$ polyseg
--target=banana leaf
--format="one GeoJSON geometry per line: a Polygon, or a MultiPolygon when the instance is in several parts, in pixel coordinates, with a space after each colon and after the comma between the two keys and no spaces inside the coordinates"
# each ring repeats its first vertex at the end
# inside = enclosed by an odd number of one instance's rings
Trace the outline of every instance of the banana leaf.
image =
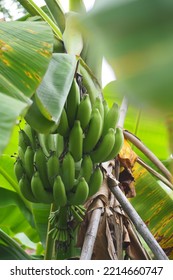
{"type": "Polygon", "coordinates": [[[134,164],[133,171],[133,175],[135,180],[135,184],[136,196],[130,199],[131,203],[144,221],[154,236],[169,258],[173,260],[173,222],[172,218],[173,208],[173,200],[171,196],[161,185],[152,175],[137,163],[134,164]]]}
{"type": "Polygon", "coordinates": [[[22,125],[22,121],[21,123],[20,119],[17,119],[17,120],[14,126],[13,127],[10,139],[8,145],[6,142],[6,146],[3,152],[4,155],[9,155],[7,156],[13,157],[18,151],[18,140],[19,130],[19,126],[21,129],[22,125]]]}
{"type": "Polygon", "coordinates": [[[19,244],[8,235],[2,230],[0,228],[0,260],[31,260],[31,257],[23,250],[19,244]]]}
{"type": "Polygon", "coordinates": [[[23,232],[28,238],[34,242],[42,241],[43,246],[45,246],[47,232],[48,218],[50,210],[50,205],[40,204],[33,204],[23,198],[20,193],[16,179],[14,173],[14,167],[13,167],[15,159],[10,157],[9,155],[2,155],[0,162],[0,180],[1,184],[0,191],[0,208],[1,212],[0,219],[0,228],[2,228],[7,232],[13,237],[15,234],[23,232]]]}
{"type": "Polygon", "coordinates": [[[55,53],[57,54],[53,54],[52,59],[50,62],[48,69],[44,77],[42,82],[38,88],[36,94],[39,108],[42,113],[47,118],[56,122],[58,122],[69,92],[71,87],[75,72],[77,63],[77,58],[73,55],[59,53],[55,53]]]}
{"type": "Polygon", "coordinates": [[[126,0],[122,1],[116,0],[109,0],[107,1],[101,0],[96,2],[93,9],[84,17],[81,18],[81,25],[86,27],[88,36],[93,36],[97,34],[98,41],[97,50],[103,53],[112,66],[117,77],[119,89],[122,95],[127,95],[135,103],[144,103],[151,108],[153,107],[166,112],[172,112],[173,90],[172,81],[173,57],[172,53],[173,43],[173,35],[172,31],[173,25],[173,4],[172,0],[167,0],[163,1],[159,0],[142,0],[132,1],[126,0]]]}
{"type": "Polygon", "coordinates": [[[26,255],[19,253],[19,251],[10,246],[7,246],[0,244],[0,260],[31,260],[30,256],[26,254],[26,255]]]}
{"type": "Polygon", "coordinates": [[[29,239],[35,243],[39,242],[39,237],[37,232],[35,228],[34,227],[34,223],[33,218],[31,214],[19,197],[15,192],[1,188],[0,189],[0,197],[1,195],[0,204],[0,213],[1,211],[0,220],[0,228],[2,229],[13,237],[15,234],[23,232],[29,239]]]}
{"type": "Polygon", "coordinates": [[[50,205],[46,204],[38,203],[34,203],[32,206],[34,219],[38,235],[39,235],[41,243],[45,249],[46,243],[47,234],[48,224],[48,219],[50,212],[50,205]]]}
{"type": "Polygon", "coordinates": [[[17,180],[16,181],[16,177],[14,173],[14,166],[15,158],[10,156],[11,155],[5,155],[5,154],[0,157],[0,179],[1,185],[3,188],[11,190],[16,192],[25,204],[28,209],[31,210],[31,206],[29,202],[24,199],[20,192],[17,180]]]}
{"type": "Polygon", "coordinates": [[[41,80],[47,69],[51,56],[53,45],[53,35],[51,30],[46,23],[40,22],[19,22],[1,22],[0,24],[1,44],[0,42],[1,49],[0,70],[1,78],[0,91],[14,98],[25,101],[27,99],[24,97],[31,97],[38,86],[41,80]]]}
{"type": "Polygon", "coordinates": [[[32,238],[37,241],[39,240],[38,236],[36,233],[32,210],[32,204],[24,198],[20,192],[16,178],[14,172],[14,165],[15,159],[8,155],[4,155],[0,157],[0,206],[1,210],[0,223],[0,228],[4,225],[9,228],[13,236],[16,233],[22,232],[24,231],[27,236],[31,239],[32,238]],[[24,229],[22,224],[22,223],[24,223],[24,229]]]}
{"type": "Polygon", "coordinates": [[[51,30],[46,23],[40,22],[0,22],[0,33],[1,37],[0,46],[0,97],[1,101],[0,108],[0,113],[1,117],[0,122],[0,155],[8,143],[12,132],[13,127],[18,116],[23,113],[24,115],[24,109],[28,107],[31,103],[29,99],[33,94],[40,83],[47,69],[50,60],[53,47],[53,35],[51,30]]]}
{"type": "Polygon", "coordinates": [[[17,118],[26,107],[28,107],[28,102],[20,102],[22,101],[16,99],[9,96],[4,93],[0,92],[0,101],[1,99],[0,108],[0,156],[9,142],[12,134],[13,128],[15,124],[17,118]]]}

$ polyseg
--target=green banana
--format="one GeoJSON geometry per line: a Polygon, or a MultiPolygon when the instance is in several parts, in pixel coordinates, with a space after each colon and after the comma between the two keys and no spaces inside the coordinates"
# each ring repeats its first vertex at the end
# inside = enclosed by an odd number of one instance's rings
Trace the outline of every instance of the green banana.
{"type": "Polygon", "coordinates": [[[115,103],[114,102],[112,106],[109,110],[104,119],[103,132],[103,136],[107,133],[109,128],[111,128],[116,129],[117,121],[118,123],[119,113],[119,108],[117,104],[115,103]]]}
{"type": "Polygon", "coordinates": [[[65,249],[67,246],[67,245],[69,238],[69,234],[68,229],[62,229],[55,227],[54,229],[53,227],[52,234],[52,239],[56,241],[57,247],[57,249],[59,245],[60,246],[62,250],[63,245],[65,249]]]}
{"type": "MultiPolygon", "coordinates": [[[[21,160],[24,164],[24,151],[22,147],[20,146],[18,146],[18,156],[21,160]]],[[[26,147],[26,149],[27,149],[27,148],[26,147]]]]}
{"type": "Polygon", "coordinates": [[[106,159],[104,160],[107,161],[114,159],[117,156],[120,151],[122,147],[124,142],[124,139],[123,130],[119,127],[116,128],[115,137],[115,142],[113,147],[110,153],[106,159]]]}
{"type": "Polygon", "coordinates": [[[89,197],[95,194],[100,188],[102,184],[103,180],[103,174],[99,166],[98,165],[92,174],[90,180],[88,184],[89,188],[89,195],[88,195],[89,197]]]}
{"type": "Polygon", "coordinates": [[[53,240],[56,240],[56,245],[58,246],[60,245],[62,250],[62,246],[67,246],[67,242],[69,242],[70,234],[70,230],[67,223],[68,219],[69,212],[68,207],[66,204],[65,206],[59,207],[58,211],[54,212],[53,215],[55,215],[55,218],[53,218],[53,223],[49,222],[51,223],[53,228],[52,229],[49,233],[50,234],[51,232],[53,240]]]}
{"type": "Polygon", "coordinates": [[[104,113],[104,119],[107,114],[109,110],[109,108],[108,104],[106,100],[103,100],[102,103],[103,103],[104,113]]]}
{"type": "Polygon", "coordinates": [[[102,130],[103,132],[104,118],[104,108],[102,100],[100,97],[96,97],[95,101],[93,105],[93,108],[97,108],[99,111],[102,118],[102,130]]]}
{"type": "Polygon", "coordinates": [[[46,190],[51,189],[50,183],[49,182],[47,172],[47,163],[46,165],[47,160],[45,156],[41,147],[39,147],[36,151],[34,155],[34,164],[36,169],[39,173],[42,181],[46,190]]]}
{"type": "Polygon", "coordinates": [[[30,140],[31,145],[33,149],[36,149],[36,145],[38,141],[37,137],[37,133],[36,132],[28,123],[26,123],[23,130],[24,130],[24,131],[29,138],[30,140]]]}
{"type": "Polygon", "coordinates": [[[55,131],[64,137],[67,137],[69,133],[69,126],[66,112],[64,108],[63,108],[60,119],[57,130],[55,131]]]}
{"type": "Polygon", "coordinates": [[[42,148],[43,152],[47,158],[48,156],[49,158],[49,150],[48,152],[47,148],[45,144],[45,141],[44,134],[40,133],[38,133],[38,141],[37,150],[40,146],[42,148]]]}
{"type": "Polygon", "coordinates": [[[61,176],[57,176],[55,179],[53,186],[53,194],[54,200],[56,207],[61,207],[66,205],[67,203],[67,199],[65,187],[63,182],[61,178],[61,176]]]}
{"type": "Polygon", "coordinates": [[[80,121],[81,126],[83,130],[85,130],[89,123],[91,116],[92,108],[89,96],[88,94],[84,94],[82,97],[82,99],[78,107],[77,115],[76,119],[80,121]]]}
{"type": "Polygon", "coordinates": [[[77,110],[80,103],[80,92],[79,87],[76,81],[76,79],[74,79],[69,93],[67,98],[66,105],[66,112],[68,120],[68,122],[70,127],[73,127],[74,122],[76,118],[77,110]]]}
{"type": "Polygon", "coordinates": [[[33,102],[29,108],[25,116],[25,119],[28,124],[35,130],[39,133],[54,133],[54,130],[55,132],[57,128],[57,124],[53,121],[49,120],[44,116],[42,114],[39,109],[36,101],[34,95],[32,99],[33,102]]]}
{"type": "Polygon", "coordinates": [[[60,157],[64,150],[64,140],[63,136],[62,136],[59,134],[54,134],[55,144],[56,150],[56,154],[59,158],[60,157]]]}
{"type": "Polygon", "coordinates": [[[60,163],[58,158],[55,152],[52,152],[52,153],[48,159],[47,162],[47,169],[48,179],[51,187],[53,188],[54,181],[57,175],[59,175],[60,171],[60,163]]]}
{"type": "Polygon", "coordinates": [[[85,203],[86,199],[88,198],[89,190],[88,183],[86,182],[84,177],[81,177],[78,182],[77,184],[68,196],[68,201],[70,205],[79,205],[85,203]]]}
{"type": "Polygon", "coordinates": [[[65,29],[63,35],[63,40],[65,47],[66,50],[68,54],[71,54],[80,56],[80,54],[83,48],[83,41],[81,31],[79,31],[79,29],[76,23],[76,17],[77,13],[73,12],[69,12],[67,13],[66,14],[66,20],[65,29]]]}
{"type": "Polygon", "coordinates": [[[83,147],[83,131],[80,124],[80,121],[76,120],[73,127],[70,132],[69,139],[69,150],[74,159],[75,163],[76,162],[80,161],[82,157],[83,147]]]}
{"type": "Polygon", "coordinates": [[[62,173],[62,179],[65,186],[67,192],[69,191],[73,188],[75,177],[75,163],[73,158],[69,151],[64,157],[63,159],[61,171],[62,173]]]}
{"type": "Polygon", "coordinates": [[[51,213],[49,219],[50,225],[51,223],[52,228],[49,232],[49,234],[51,234],[52,239],[56,241],[56,245],[59,250],[60,248],[60,253],[59,251],[60,257],[57,259],[61,259],[62,258],[61,254],[61,250],[62,250],[64,254],[64,249],[68,246],[72,236],[71,235],[72,230],[70,229],[68,225],[69,213],[69,208],[67,205],[60,207],[59,208],[57,211],[51,213]]]}
{"type": "Polygon", "coordinates": [[[45,203],[48,204],[53,203],[53,195],[52,193],[45,190],[43,183],[41,179],[38,171],[36,171],[33,176],[31,180],[31,188],[34,196],[37,200],[37,201],[41,203],[45,203]]]}
{"type": "Polygon", "coordinates": [[[30,182],[27,177],[25,173],[21,179],[20,178],[19,184],[19,188],[22,194],[25,198],[31,202],[37,203],[38,201],[34,196],[32,190],[31,191],[31,186],[30,182]]]}
{"type": "Polygon", "coordinates": [[[92,112],[91,118],[88,129],[85,135],[85,137],[83,141],[83,151],[84,153],[88,153],[92,151],[96,145],[99,140],[101,136],[102,130],[102,123],[103,121],[99,111],[96,107],[92,112]]]}
{"type": "Polygon", "coordinates": [[[101,141],[96,148],[96,149],[91,152],[91,158],[94,163],[99,163],[104,162],[112,150],[113,147],[115,142],[115,130],[112,128],[110,128],[106,134],[102,139],[101,141]]]}
{"type": "Polygon", "coordinates": [[[42,135],[43,139],[44,145],[48,153],[49,153],[56,150],[55,143],[54,134],[44,134],[42,135]]]}
{"type": "Polygon", "coordinates": [[[23,161],[19,158],[17,158],[14,164],[14,172],[18,182],[20,181],[20,180],[23,176],[23,175],[25,172],[22,162],[23,161]]]}
{"type": "Polygon", "coordinates": [[[83,221],[84,217],[85,216],[81,214],[78,210],[78,206],[76,205],[71,205],[70,208],[71,211],[74,219],[77,221],[75,222],[81,223],[83,221]]]}
{"type": "Polygon", "coordinates": [[[82,161],[81,165],[80,174],[79,172],[79,177],[84,177],[87,183],[88,183],[92,173],[93,169],[93,163],[90,156],[89,155],[85,155],[82,161]]]}
{"type": "Polygon", "coordinates": [[[102,118],[104,119],[104,108],[103,103],[101,98],[97,96],[93,105],[93,108],[97,108],[99,111],[102,118]]]}
{"type": "Polygon", "coordinates": [[[80,161],[76,162],[75,163],[75,178],[78,178],[79,177],[80,169],[81,171],[81,166],[82,158],[80,161]]]}
{"type": "Polygon", "coordinates": [[[24,167],[27,175],[29,179],[31,179],[33,175],[34,171],[34,152],[31,146],[28,146],[25,152],[24,157],[24,167]]]}
{"type": "Polygon", "coordinates": [[[30,146],[31,144],[30,140],[28,136],[22,128],[20,131],[19,129],[18,147],[19,145],[22,149],[24,153],[25,153],[27,146],[30,146]]]}

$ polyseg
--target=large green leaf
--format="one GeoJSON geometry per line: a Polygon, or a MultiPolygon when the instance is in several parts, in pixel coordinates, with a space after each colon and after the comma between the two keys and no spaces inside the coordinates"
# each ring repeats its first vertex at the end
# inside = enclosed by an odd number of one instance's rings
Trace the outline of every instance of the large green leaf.
{"type": "Polygon", "coordinates": [[[121,94],[130,96],[134,102],[146,102],[151,106],[156,106],[162,110],[168,111],[172,112],[172,107],[173,97],[172,93],[173,89],[172,83],[173,55],[172,51],[173,47],[173,35],[172,31],[173,25],[173,0],[163,0],[131,0],[133,1],[125,0],[122,1],[118,0],[99,0],[90,13],[89,12],[84,21],[82,17],[82,22],[89,30],[88,35],[93,36],[97,34],[99,48],[104,54],[114,69],[118,80],[118,84],[121,94]]]}
{"type": "Polygon", "coordinates": [[[77,60],[75,56],[73,55],[58,53],[52,55],[53,56],[51,60],[47,71],[44,77],[42,82],[37,90],[36,96],[38,97],[38,104],[43,114],[48,118],[53,121],[58,122],[67,97],[73,80],[76,68],[77,60]]]}
{"type": "Polygon", "coordinates": [[[26,218],[31,224],[33,227],[34,225],[34,223],[32,214],[26,206],[22,200],[17,193],[0,187],[0,207],[4,207],[12,205],[16,205],[20,210],[26,218]]]}
{"type": "Polygon", "coordinates": [[[1,99],[0,108],[0,156],[1,154],[7,145],[10,139],[12,132],[13,127],[18,116],[24,109],[24,108],[28,106],[28,104],[20,101],[20,100],[15,99],[0,92],[0,101],[1,99]]]}
{"type": "Polygon", "coordinates": [[[28,207],[29,210],[30,208],[30,203],[24,199],[20,192],[17,180],[16,181],[16,177],[14,173],[14,167],[15,157],[11,157],[10,155],[3,154],[0,158],[0,183],[3,188],[15,191],[21,198],[23,201],[28,207]]]}
{"type": "Polygon", "coordinates": [[[13,156],[15,152],[16,154],[18,150],[18,142],[19,130],[21,126],[21,122],[17,119],[16,124],[13,128],[12,131],[9,143],[6,146],[3,152],[3,154],[8,154],[6,155],[13,156]]]}
{"type": "Polygon", "coordinates": [[[20,251],[14,249],[13,247],[9,246],[5,246],[1,244],[0,245],[0,260],[31,260],[31,258],[29,256],[25,255],[25,256],[19,252],[20,251]]]}
{"type": "Polygon", "coordinates": [[[35,90],[38,86],[42,78],[46,71],[51,56],[53,45],[53,35],[51,30],[46,23],[42,22],[19,22],[0,22],[0,33],[1,37],[0,46],[1,53],[0,60],[0,73],[1,77],[0,90],[5,94],[7,94],[18,99],[22,99],[23,95],[29,97],[31,97],[35,90]]]}
{"type": "Polygon", "coordinates": [[[13,252],[9,246],[7,246],[0,244],[0,259],[3,260],[17,260],[19,259],[17,255],[16,256],[16,252],[13,252]]]}
{"type": "Polygon", "coordinates": [[[29,97],[31,97],[41,81],[43,76],[45,73],[49,63],[53,46],[53,35],[51,30],[44,22],[0,22],[0,33],[1,37],[0,44],[0,100],[1,98],[0,112],[0,155],[8,143],[16,120],[20,113],[24,113],[24,108],[28,106],[30,103],[29,97]]]}
{"type": "Polygon", "coordinates": [[[131,202],[134,207],[145,222],[158,242],[170,259],[173,259],[173,222],[172,218],[173,208],[173,200],[169,194],[163,189],[153,176],[148,173],[143,167],[139,166],[139,164],[135,164],[133,171],[133,174],[135,179],[136,197],[132,198],[131,202]]]}
{"type": "Polygon", "coordinates": [[[31,257],[22,249],[20,245],[7,234],[2,230],[0,228],[0,259],[3,260],[17,260],[15,259],[24,260],[31,260],[31,257]]]}
{"type": "Polygon", "coordinates": [[[24,198],[20,192],[19,188],[14,172],[14,163],[15,159],[10,157],[9,155],[4,155],[0,157],[0,208],[1,212],[0,221],[0,228],[4,228],[5,231],[10,230],[10,235],[12,236],[17,233],[21,233],[24,232],[33,242],[37,242],[41,239],[44,245],[45,244],[47,229],[48,218],[49,210],[50,206],[37,204],[33,204],[28,201],[24,198]]]}
{"type": "MultiPolygon", "coordinates": [[[[5,208],[12,207],[16,207],[21,213],[26,220],[30,225],[31,227],[35,227],[32,211],[32,204],[24,198],[19,189],[18,183],[15,176],[14,171],[14,163],[15,159],[8,155],[4,155],[0,157],[0,207],[4,209],[3,210],[1,213],[8,213],[9,216],[8,209],[5,208]]],[[[4,215],[4,219],[1,219],[3,223],[5,218],[5,214],[4,215]]]]}
{"type": "MultiPolygon", "coordinates": [[[[168,158],[170,153],[168,143],[168,135],[165,123],[165,120],[162,115],[150,110],[141,104],[140,106],[134,106],[130,101],[129,104],[124,124],[124,128],[135,134],[159,159],[164,160],[168,158]]],[[[113,81],[106,85],[103,91],[104,97],[108,102],[111,107],[112,102],[116,102],[120,106],[122,102],[122,98],[120,96],[119,91],[117,88],[117,81],[113,81]]],[[[140,156],[147,160],[142,154],[139,150],[135,149],[135,152],[140,156]]]]}
{"type": "Polygon", "coordinates": [[[28,238],[34,242],[38,242],[39,240],[38,234],[36,230],[27,220],[27,219],[31,221],[33,218],[27,209],[19,199],[16,193],[15,193],[11,191],[3,189],[5,188],[0,188],[1,195],[0,206],[0,213],[1,211],[0,220],[0,228],[4,229],[4,231],[10,232],[12,237],[16,234],[19,233],[23,232],[28,238]],[[28,216],[26,220],[26,215],[28,216]]]}
{"type": "Polygon", "coordinates": [[[50,212],[50,205],[46,204],[39,203],[35,203],[34,205],[33,203],[33,214],[36,226],[36,228],[43,246],[45,249],[47,234],[48,223],[48,219],[50,212]]]}
{"type": "Polygon", "coordinates": [[[3,155],[0,159],[0,174],[1,172],[0,180],[1,184],[0,193],[0,213],[1,211],[0,220],[0,228],[2,228],[6,231],[13,237],[15,234],[23,232],[34,242],[38,242],[41,237],[41,241],[45,244],[47,229],[48,217],[50,209],[50,206],[39,204],[33,204],[27,201],[21,196],[17,182],[14,173],[14,167],[13,167],[15,159],[10,157],[9,155],[3,155]]]}

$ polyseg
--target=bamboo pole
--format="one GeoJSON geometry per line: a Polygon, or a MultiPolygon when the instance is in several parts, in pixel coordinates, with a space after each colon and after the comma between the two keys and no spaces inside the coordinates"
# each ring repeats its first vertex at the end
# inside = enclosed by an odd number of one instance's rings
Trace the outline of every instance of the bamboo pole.
{"type": "Polygon", "coordinates": [[[94,245],[97,234],[98,229],[100,221],[101,214],[102,212],[102,208],[98,208],[94,210],[93,210],[90,221],[85,237],[81,253],[80,260],[90,260],[92,256],[94,245]]]}
{"type": "Polygon", "coordinates": [[[133,223],[137,231],[138,231],[149,247],[157,260],[168,260],[168,258],[162,249],[149,230],[141,218],[120,189],[119,186],[119,182],[110,174],[108,175],[107,176],[108,186],[120,204],[123,209],[129,217],[133,223]]]}

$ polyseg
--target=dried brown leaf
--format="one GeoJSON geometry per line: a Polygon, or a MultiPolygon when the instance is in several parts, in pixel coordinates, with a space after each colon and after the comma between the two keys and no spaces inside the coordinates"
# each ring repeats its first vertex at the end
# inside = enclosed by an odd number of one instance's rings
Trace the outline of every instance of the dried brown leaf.
{"type": "MultiPolygon", "coordinates": [[[[102,209],[102,215],[101,215],[98,229],[92,254],[92,260],[108,260],[123,259],[125,255],[132,259],[146,259],[146,254],[139,240],[135,231],[131,226],[130,221],[126,214],[124,212],[121,206],[113,194],[110,190],[107,184],[107,180],[105,179],[99,191],[93,196],[88,200],[85,206],[87,210],[84,220],[80,227],[78,238],[78,247],[82,248],[85,238],[88,227],[90,224],[91,215],[95,209],[100,208],[102,209]]],[[[130,190],[132,192],[129,186],[133,181],[132,175],[128,173],[127,168],[126,171],[121,179],[123,178],[130,190]]],[[[115,163],[111,162],[110,164],[104,165],[104,169],[113,170],[113,165],[115,163]]],[[[122,188],[122,182],[121,185],[122,188]]]]}
{"type": "Polygon", "coordinates": [[[131,224],[132,223],[128,223],[127,227],[130,240],[130,241],[126,249],[126,253],[130,259],[135,260],[145,260],[150,259],[150,258],[146,251],[143,247],[140,240],[131,224]]]}
{"type": "Polygon", "coordinates": [[[122,165],[122,166],[126,167],[126,168],[131,170],[134,165],[136,161],[138,156],[137,155],[132,149],[130,145],[126,139],[124,140],[124,144],[119,154],[119,159],[122,165]]]}
{"type": "Polygon", "coordinates": [[[135,196],[136,194],[134,183],[134,176],[133,178],[132,174],[131,170],[130,170],[126,168],[125,168],[120,172],[119,177],[120,187],[126,196],[126,197],[131,198],[135,196]]]}

